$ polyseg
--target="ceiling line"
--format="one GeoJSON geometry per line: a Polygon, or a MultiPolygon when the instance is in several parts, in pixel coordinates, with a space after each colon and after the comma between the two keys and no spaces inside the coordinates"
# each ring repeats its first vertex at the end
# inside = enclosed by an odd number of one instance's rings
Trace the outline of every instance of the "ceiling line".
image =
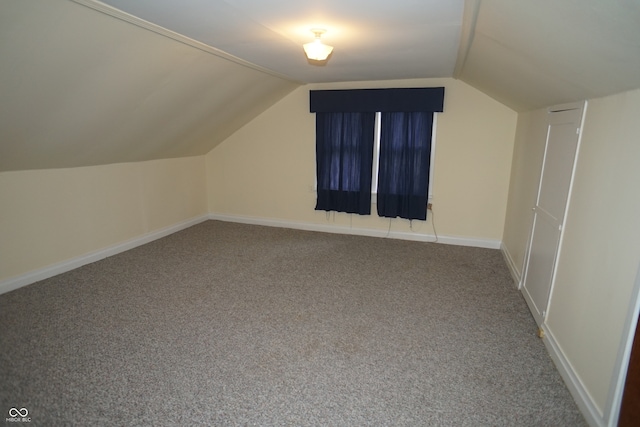
{"type": "Polygon", "coordinates": [[[237,64],[296,84],[303,85],[307,83],[296,80],[288,76],[252,63],[237,57],[226,52],[155,24],[125,12],[96,0],[70,0],[76,3],[115,18],[171,39],[217,57],[231,61],[237,64]]]}
{"type": "Polygon", "coordinates": [[[462,73],[474,38],[481,0],[467,0],[464,5],[463,18],[461,28],[460,42],[456,64],[454,68],[453,77],[457,80],[462,73]]]}

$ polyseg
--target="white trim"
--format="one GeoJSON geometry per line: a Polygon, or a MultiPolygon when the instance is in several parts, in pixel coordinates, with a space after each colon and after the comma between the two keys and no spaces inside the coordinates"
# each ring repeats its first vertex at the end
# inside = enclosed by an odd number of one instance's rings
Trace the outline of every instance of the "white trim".
{"type": "Polygon", "coordinates": [[[107,15],[171,39],[215,56],[228,60],[245,67],[268,74],[275,77],[299,84],[303,83],[283,74],[274,71],[254,64],[211,46],[147,21],[106,4],[96,0],[71,0],[71,1],[107,15]]]}
{"type": "Polygon", "coordinates": [[[371,196],[372,204],[377,204],[378,173],[379,171],[380,146],[381,128],[381,112],[375,112],[374,133],[374,146],[372,168],[371,191],[371,196]]]}
{"type": "MultiPolygon", "coordinates": [[[[399,232],[372,229],[354,228],[340,226],[288,221],[273,219],[217,214],[214,213],[200,216],[157,230],[147,233],[135,238],[101,249],[38,269],[29,272],[12,278],[0,281],[0,295],[48,278],[58,275],[145,244],[190,227],[210,219],[231,222],[296,229],[302,230],[378,237],[427,242],[435,241],[435,236],[430,234],[399,232]]],[[[496,240],[458,237],[454,236],[438,236],[438,243],[494,249],[499,249],[501,242],[496,240]]]]}
{"type": "Polygon", "coordinates": [[[524,261],[523,278],[519,286],[537,324],[541,326],[547,319],[556,282],[558,262],[561,256],[566,223],[571,202],[577,163],[579,156],[588,101],[579,102],[554,106],[547,109],[547,128],[543,161],[540,174],[535,204],[533,208],[534,216],[527,245],[526,256],[524,261]],[[551,270],[550,285],[546,301],[542,301],[543,307],[538,307],[525,286],[527,282],[529,273],[529,265],[535,230],[538,225],[538,218],[539,214],[550,216],[556,222],[555,218],[547,214],[545,210],[539,208],[540,198],[547,160],[550,133],[552,124],[550,118],[552,113],[558,113],[570,110],[580,110],[580,120],[575,151],[572,163],[572,168],[562,220],[559,226],[559,236],[551,270]]]}
{"type": "MultiPolygon", "coordinates": [[[[580,124],[577,130],[578,136],[575,152],[572,165],[572,169],[567,194],[567,199],[560,228],[560,233],[552,273],[551,284],[547,301],[546,306],[543,313],[547,314],[542,316],[546,319],[550,310],[552,297],[555,289],[558,266],[562,253],[566,225],[569,211],[572,200],[572,194],[575,180],[575,176],[582,143],[583,130],[586,116],[586,112],[588,105],[587,100],[577,103],[556,106],[556,110],[550,112],[564,111],[565,110],[557,110],[563,108],[567,110],[581,110],[580,120],[580,124]]],[[[537,200],[536,207],[539,205],[539,200],[537,200]]]]}
{"type": "Polygon", "coordinates": [[[520,289],[521,283],[521,275],[517,268],[513,259],[506,245],[502,242],[500,248],[506,263],[509,269],[517,289],[520,289]]]}
{"type": "Polygon", "coordinates": [[[609,396],[605,413],[607,414],[608,426],[618,426],[619,416],[629,363],[640,312],[640,264],[639,264],[627,314],[624,330],[622,335],[623,339],[620,346],[614,370],[614,375],[615,381],[612,382],[609,392],[609,396]]]}
{"type": "Polygon", "coordinates": [[[589,392],[580,379],[569,361],[558,344],[552,332],[548,329],[548,325],[545,323],[540,326],[544,333],[543,341],[555,365],[582,414],[589,425],[595,427],[606,427],[603,415],[598,408],[589,392]]]}
{"type": "Polygon", "coordinates": [[[432,203],[434,198],[433,191],[433,185],[435,173],[434,174],[435,164],[435,159],[437,128],[437,121],[438,113],[433,111],[432,118],[432,130],[430,152],[429,170],[428,185],[428,203],[432,203]]]}
{"type": "Polygon", "coordinates": [[[468,0],[464,2],[460,41],[453,74],[453,78],[459,79],[464,69],[475,34],[475,30],[478,18],[481,0],[468,0]]]}
{"type": "Polygon", "coordinates": [[[586,101],[580,101],[578,102],[568,103],[564,104],[560,104],[549,107],[547,110],[548,113],[554,112],[558,112],[572,110],[579,110],[585,108],[586,104],[585,106],[586,101]]]}
{"type": "MultiPolygon", "coordinates": [[[[208,219],[230,222],[286,228],[310,231],[355,235],[396,239],[427,242],[435,242],[435,235],[429,234],[405,232],[390,231],[379,229],[354,228],[347,226],[343,226],[313,223],[266,218],[252,217],[225,214],[211,213],[208,219]]],[[[462,246],[468,246],[495,249],[500,249],[500,240],[483,239],[438,235],[438,243],[462,246]]]]}
{"type": "Polygon", "coordinates": [[[29,272],[9,279],[0,281],[0,294],[8,292],[80,267],[137,247],[169,235],[205,221],[209,218],[206,214],[164,228],[147,233],[135,238],[98,250],[35,270],[29,272]]]}

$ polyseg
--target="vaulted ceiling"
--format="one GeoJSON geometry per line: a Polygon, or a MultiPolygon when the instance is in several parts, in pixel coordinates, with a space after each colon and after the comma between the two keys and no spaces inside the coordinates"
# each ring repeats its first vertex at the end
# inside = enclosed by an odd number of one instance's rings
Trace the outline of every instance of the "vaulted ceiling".
{"type": "Polygon", "coordinates": [[[3,0],[0,4],[0,171],[83,166],[204,154],[286,94],[305,83],[438,77],[457,77],[517,111],[640,89],[640,1],[552,0],[521,1],[501,0],[334,0],[316,2],[237,0],[3,0]],[[327,28],[324,41],[336,48],[325,64],[308,63],[300,46],[312,39],[311,27],[327,28]]]}

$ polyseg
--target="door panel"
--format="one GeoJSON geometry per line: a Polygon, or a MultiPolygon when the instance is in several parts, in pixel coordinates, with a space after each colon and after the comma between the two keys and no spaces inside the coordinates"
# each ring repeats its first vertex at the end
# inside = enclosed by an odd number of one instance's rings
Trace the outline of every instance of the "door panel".
{"type": "Polygon", "coordinates": [[[560,236],[560,231],[555,220],[551,217],[539,211],[534,220],[535,220],[530,249],[527,280],[523,289],[525,297],[538,324],[542,323],[546,310],[547,295],[549,295],[555,263],[558,243],[560,236]]]}
{"type": "Polygon", "coordinates": [[[572,108],[549,112],[545,155],[542,167],[536,203],[533,209],[533,223],[524,268],[522,292],[537,323],[541,325],[545,319],[550,296],[552,292],[555,269],[562,237],[562,231],[572,180],[579,139],[579,130],[581,126],[584,104],[580,104],[572,108]]]}
{"type": "Polygon", "coordinates": [[[553,216],[558,221],[562,221],[567,201],[578,139],[577,129],[579,128],[581,117],[581,111],[577,110],[549,113],[549,119],[548,140],[544,166],[537,205],[553,216]]]}

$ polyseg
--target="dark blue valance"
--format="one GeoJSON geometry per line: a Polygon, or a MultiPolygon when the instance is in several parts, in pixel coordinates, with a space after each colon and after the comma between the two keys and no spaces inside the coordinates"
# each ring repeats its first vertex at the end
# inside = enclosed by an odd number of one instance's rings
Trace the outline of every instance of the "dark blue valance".
{"type": "Polygon", "coordinates": [[[443,112],[444,87],[436,87],[434,88],[407,88],[373,89],[333,90],[310,90],[310,109],[311,113],[323,112],[443,112]]]}

